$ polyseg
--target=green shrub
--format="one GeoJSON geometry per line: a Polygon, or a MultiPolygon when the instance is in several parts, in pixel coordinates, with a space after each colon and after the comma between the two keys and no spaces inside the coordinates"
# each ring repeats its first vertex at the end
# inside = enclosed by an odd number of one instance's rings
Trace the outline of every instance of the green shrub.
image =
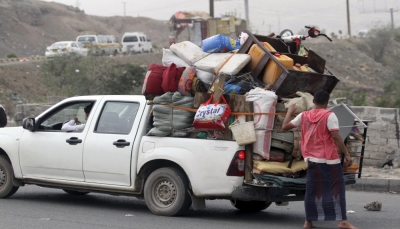
{"type": "Polygon", "coordinates": [[[6,57],[9,58],[17,58],[17,55],[14,53],[8,53],[6,57]]]}
{"type": "Polygon", "coordinates": [[[63,55],[47,60],[43,65],[41,75],[49,88],[52,88],[56,95],[72,96],[79,95],[88,95],[99,94],[103,95],[122,94],[140,94],[143,81],[146,70],[137,65],[129,63],[122,63],[108,57],[94,56],[89,56],[85,58],[77,55],[63,55]]]}

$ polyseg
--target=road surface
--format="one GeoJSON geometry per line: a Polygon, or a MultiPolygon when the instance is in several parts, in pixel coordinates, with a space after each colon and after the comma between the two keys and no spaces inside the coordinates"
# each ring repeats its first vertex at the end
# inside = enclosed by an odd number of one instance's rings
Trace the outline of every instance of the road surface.
{"type": "MultiPolygon", "coordinates": [[[[72,196],[65,193],[61,190],[44,188],[33,186],[26,186],[20,188],[16,194],[8,199],[0,199],[0,228],[9,229],[19,229],[23,228],[36,229],[50,228],[65,229],[100,229],[119,228],[123,229],[132,228],[179,228],[202,229],[208,228],[229,229],[255,229],[278,228],[282,229],[301,228],[304,221],[304,215],[303,202],[293,202],[286,206],[277,206],[273,204],[267,210],[254,214],[243,214],[233,208],[227,200],[213,200],[207,201],[207,209],[199,211],[190,210],[185,217],[163,217],[153,215],[147,208],[144,201],[132,197],[104,195],[92,193],[86,196],[72,196]]],[[[400,194],[354,192],[347,191],[348,210],[356,212],[348,215],[350,221],[364,229],[379,229],[400,228],[400,221],[398,217],[400,210],[400,194]],[[381,212],[366,211],[363,207],[367,201],[380,201],[384,204],[381,212]]],[[[319,228],[337,228],[337,222],[315,222],[319,228]]]]}

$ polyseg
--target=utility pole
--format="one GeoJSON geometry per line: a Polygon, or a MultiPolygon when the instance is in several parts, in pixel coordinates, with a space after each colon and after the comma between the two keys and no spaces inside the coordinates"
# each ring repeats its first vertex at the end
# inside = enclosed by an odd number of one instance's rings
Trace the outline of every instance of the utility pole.
{"type": "Polygon", "coordinates": [[[248,30],[250,26],[249,11],[249,5],[248,0],[244,0],[245,16],[247,28],[248,30]]]}
{"type": "Polygon", "coordinates": [[[394,21],[393,12],[393,8],[390,8],[391,18],[391,23],[392,31],[394,28],[394,21]]]}
{"type": "Polygon", "coordinates": [[[209,8],[211,18],[214,18],[214,0],[209,0],[209,7],[210,9],[209,8]]]}
{"type": "Polygon", "coordinates": [[[350,18],[350,11],[349,4],[349,0],[346,0],[347,10],[347,16],[348,32],[349,38],[351,38],[351,33],[350,18]]]}
{"type": "Polygon", "coordinates": [[[122,2],[124,7],[124,16],[126,16],[126,2],[122,2]]]}

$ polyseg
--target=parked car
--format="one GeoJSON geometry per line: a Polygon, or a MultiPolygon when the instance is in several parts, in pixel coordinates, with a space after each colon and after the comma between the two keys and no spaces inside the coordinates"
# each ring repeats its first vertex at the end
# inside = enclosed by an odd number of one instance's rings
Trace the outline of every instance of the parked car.
{"type": "Polygon", "coordinates": [[[87,56],[88,52],[88,49],[84,47],[84,45],[80,43],[73,41],[64,41],[60,42],[57,42],[46,48],[45,56],[48,57],[52,57],[69,53],[75,53],[82,56],[87,56]]]}
{"type": "Polygon", "coordinates": [[[89,51],[95,54],[104,55],[117,55],[121,50],[121,44],[119,44],[116,38],[112,35],[82,35],[77,37],[76,41],[80,43],[84,44],[85,47],[89,49],[89,51]]]}
{"type": "Polygon", "coordinates": [[[129,53],[138,53],[149,52],[153,52],[151,40],[143,33],[139,32],[128,32],[123,35],[122,40],[122,53],[126,54],[129,53]]]}

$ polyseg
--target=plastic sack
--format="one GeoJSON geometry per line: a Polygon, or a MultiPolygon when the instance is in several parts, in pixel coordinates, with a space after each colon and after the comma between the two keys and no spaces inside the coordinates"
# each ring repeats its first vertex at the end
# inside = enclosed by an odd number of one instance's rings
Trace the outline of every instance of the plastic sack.
{"type": "Polygon", "coordinates": [[[240,45],[243,45],[245,43],[249,36],[247,33],[242,32],[240,36],[239,37],[240,45]]]}
{"type": "MultiPolygon", "coordinates": [[[[270,160],[271,139],[272,134],[271,132],[273,128],[275,115],[254,115],[254,126],[256,131],[256,135],[257,141],[253,145],[253,152],[260,155],[267,160],[270,160]]],[[[259,87],[249,91],[246,101],[252,101],[253,105],[254,113],[275,113],[276,106],[277,100],[277,96],[274,92],[263,89],[259,87]]]]}
{"type": "Polygon", "coordinates": [[[226,128],[225,124],[229,118],[231,111],[223,95],[220,98],[214,105],[211,102],[213,98],[213,94],[211,94],[210,99],[205,102],[206,103],[201,104],[196,113],[194,119],[193,125],[196,129],[201,130],[223,130],[226,128]],[[226,104],[219,104],[222,99],[226,104]]]}
{"type": "Polygon", "coordinates": [[[220,53],[229,52],[240,48],[240,44],[239,40],[235,40],[226,36],[219,34],[208,38],[202,41],[203,51],[209,53],[220,53]]]}
{"type": "Polygon", "coordinates": [[[285,108],[288,109],[292,104],[296,104],[296,113],[300,113],[306,111],[311,110],[314,105],[313,101],[314,97],[309,93],[305,92],[296,92],[296,95],[301,96],[296,98],[290,99],[283,99],[285,102],[285,108]]]}

